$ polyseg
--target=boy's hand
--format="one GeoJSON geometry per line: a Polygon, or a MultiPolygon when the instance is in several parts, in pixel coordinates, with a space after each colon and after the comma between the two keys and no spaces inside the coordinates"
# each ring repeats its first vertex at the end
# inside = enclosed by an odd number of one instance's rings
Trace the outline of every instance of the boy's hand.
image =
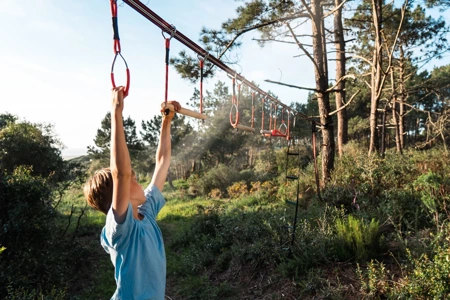
{"type": "Polygon", "coordinates": [[[163,110],[163,117],[164,119],[168,119],[170,121],[172,120],[175,114],[175,112],[179,111],[181,108],[181,104],[180,106],[179,102],[173,100],[171,101],[166,102],[174,106],[174,111],[169,110],[169,113],[166,115],[163,110]]]}
{"type": "Polygon", "coordinates": [[[117,111],[122,112],[124,107],[124,88],[123,86],[119,86],[117,87],[112,89],[112,109],[117,111]]]}

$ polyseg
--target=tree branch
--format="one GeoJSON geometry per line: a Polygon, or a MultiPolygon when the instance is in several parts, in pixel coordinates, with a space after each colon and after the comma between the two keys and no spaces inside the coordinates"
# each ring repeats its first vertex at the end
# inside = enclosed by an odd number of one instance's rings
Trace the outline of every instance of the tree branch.
{"type": "Polygon", "coordinates": [[[307,90],[315,92],[321,92],[317,90],[312,88],[301,87],[293,85],[283,83],[279,82],[266,79],[266,80],[263,81],[267,82],[272,83],[293,88],[301,89],[303,90],[307,90]]]}
{"type": "Polygon", "coordinates": [[[234,43],[241,35],[245,33],[259,28],[278,23],[282,23],[287,21],[296,19],[302,17],[308,17],[310,16],[302,13],[300,13],[295,15],[265,22],[257,24],[253,26],[244,29],[238,32],[233,39],[229,42],[225,48],[219,55],[217,58],[220,60],[221,58],[225,53],[234,43]]]}
{"type": "Polygon", "coordinates": [[[351,74],[350,74],[343,76],[339,78],[339,79],[335,84],[335,85],[325,91],[325,92],[329,92],[333,91],[340,82],[348,78],[351,78],[355,80],[355,75],[351,74]]]}
{"type": "Polygon", "coordinates": [[[289,23],[286,22],[286,25],[291,33],[291,34],[298,46],[312,62],[317,71],[319,70],[318,66],[314,59],[311,55],[303,46],[299,41],[295,35],[289,23]]]}
{"type": "Polygon", "coordinates": [[[357,58],[364,61],[370,65],[372,67],[373,67],[373,63],[367,59],[363,57],[358,55],[355,55],[350,57],[347,59],[357,58]]]}
{"type": "Polygon", "coordinates": [[[253,38],[252,40],[259,42],[277,42],[291,44],[297,44],[294,42],[287,41],[272,39],[261,39],[253,38]]]}
{"type": "Polygon", "coordinates": [[[325,15],[323,16],[323,20],[324,19],[333,14],[343,6],[347,1],[348,0],[344,0],[340,5],[336,7],[331,11],[325,15]]]}
{"type": "Polygon", "coordinates": [[[362,90],[358,90],[355,94],[353,94],[349,101],[344,105],[338,109],[334,111],[329,113],[328,115],[330,116],[340,111],[349,105],[355,98],[360,92],[362,90]]]}

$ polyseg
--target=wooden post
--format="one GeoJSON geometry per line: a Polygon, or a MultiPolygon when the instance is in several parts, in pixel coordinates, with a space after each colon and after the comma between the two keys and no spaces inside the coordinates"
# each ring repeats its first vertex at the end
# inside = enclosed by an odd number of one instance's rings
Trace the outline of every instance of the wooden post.
{"type": "MultiPolygon", "coordinates": [[[[194,117],[194,118],[206,120],[206,115],[201,114],[197,112],[188,109],[182,108],[176,112],[187,116],[194,117]]],[[[169,111],[174,111],[174,107],[172,104],[163,102],[161,105],[162,110],[167,109],[171,110],[169,111]]]]}

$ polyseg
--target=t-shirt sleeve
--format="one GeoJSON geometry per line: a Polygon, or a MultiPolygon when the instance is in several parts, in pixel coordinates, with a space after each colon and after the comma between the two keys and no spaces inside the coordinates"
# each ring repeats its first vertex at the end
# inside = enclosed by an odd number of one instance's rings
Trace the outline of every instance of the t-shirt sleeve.
{"type": "Polygon", "coordinates": [[[134,221],[135,221],[132,214],[132,207],[131,202],[129,202],[124,222],[120,224],[116,222],[112,209],[109,210],[106,218],[106,224],[102,233],[102,239],[106,240],[110,247],[117,248],[127,240],[127,235],[132,229],[134,221]]]}
{"type": "Polygon", "coordinates": [[[162,208],[165,204],[165,200],[161,192],[157,187],[153,185],[149,185],[144,191],[144,193],[146,197],[146,202],[142,205],[139,208],[139,213],[143,214],[144,216],[149,217],[156,218],[157,215],[162,208]]]}

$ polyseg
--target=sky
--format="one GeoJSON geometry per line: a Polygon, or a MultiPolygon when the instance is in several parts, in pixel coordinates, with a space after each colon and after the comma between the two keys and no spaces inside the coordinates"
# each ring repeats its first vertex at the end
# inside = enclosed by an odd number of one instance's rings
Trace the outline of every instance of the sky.
{"type": "MultiPolygon", "coordinates": [[[[94,145],[93,140],[104,116],[110,110],[111,92],[110,67],[114,56],[112,34],[110,0],[0,0],[0,27],[2,31],[0,51],[0,85],[3,93],[0,102],[0,113],[10,113],[30,122],[52,124],[56,135],[64,145],[63,156],[80,155],[85,153],[87,146],[94,145]]],[[[139,128],[142,120],[149,120],[159,113],[160,105],[164,100],[165,65],[164,61],[165,49],[161,30],[126,4],[119,0],[118,18],[122,52],[128,64],[131,74],[130,92],[126,100],[123,114],[135,120],[139,128]]],[[[229,66],[250,81],[254,81],[264,90],[274,92],[283,103],[306,102],[307,91],[279,86],[263,81],[268,79],[311,88],[315,86],[312,64],[308,60],[294,57],[300,53],[295,45],[275,43],[260,48],[250,35],[240,39],[243,45],[235,54],[240,58],[239,65],[229,66]]],[[[191,40],[198,43],[199,33],[202,27],[218,29],[225,20],[237,16],[235,11],[240,2],[225,0],[142,0],[148,7],[191,40]]],[[[169,99],[178,101],[183,105],[188,101],[197,85],[183,80],[171,66],[169,72],[169,99]]],[[[122,61],[117,61],[115,69],[116,85],[125,84],[125,71],[122,61]]],[[[219,70],[216,76],[205,83],[205,89],[211,89],[218,80],[231,83],[224,72],[219,70]]],[[[196,55],[175,39],[171,41],[171,57],[183,50],[196,55]]],[[[334,68],[330,68],[330,74],[334,74],[334,68]]]]}

